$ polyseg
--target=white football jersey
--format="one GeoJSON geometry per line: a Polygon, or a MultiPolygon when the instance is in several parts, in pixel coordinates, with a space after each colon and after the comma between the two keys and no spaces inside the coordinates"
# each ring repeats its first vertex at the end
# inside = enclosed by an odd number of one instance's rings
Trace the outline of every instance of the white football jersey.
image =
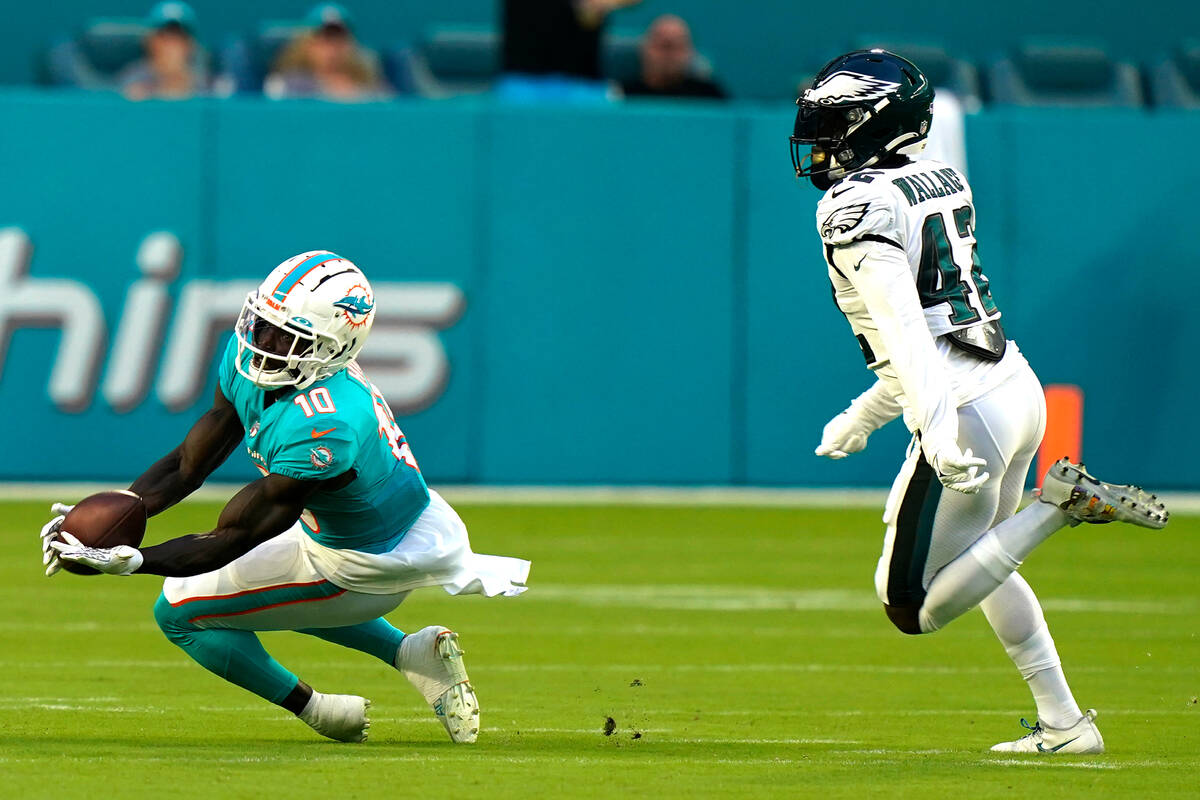
{"type": "Polygon", "coordinates": [[[1011,341],[1001,362],[990,362],[964,352],[947,340],[945,333],[999,321],[1001,313],[993,299],[977,253],[974,231],[975,214],[970,187],[961,172],[938,161],[924,160],[893,168],[862,170],[830,187],[817,206],[816,219],[836,303],[849,322],[869,367],[904,410],[906,423],[913,432],[940,428],[944,436],[953,436],[957,426],[948,412],[982,395],[1009,377],[1024,361],[1011,341]]]}
{"type": "MultiPolygon", "coordinates": [[[[867,170],[854,174],[828,190],[817,206],[817,223],[823,243],[836,246],[858,240],[873,240],[898,246],[906,253],[931,333],[935,336],[1001,317],[979,263],[974,232],[974,209],[970,187],[959,171],[937,161],[915,161],[902,167],[884,170],[867,170]]],[[[831,276],[840,301],[851,287],[831,263],[831,276]]]]}

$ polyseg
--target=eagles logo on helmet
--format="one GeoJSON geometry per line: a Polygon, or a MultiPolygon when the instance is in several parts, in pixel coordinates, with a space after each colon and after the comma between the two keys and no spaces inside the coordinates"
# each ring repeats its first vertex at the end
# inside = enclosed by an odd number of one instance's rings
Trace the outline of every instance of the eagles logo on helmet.
{"type": "Polygon", "coordinates": [[[804,99],[817,102],[823,105],[830,105],[853,101],[863,101],[882,98],[899,88],[899,84],[888,81],[879,80],[871,76],[847,71],[839,71],[826,78],[812,88],[805,91],[804,99]]]}
{"type": "Polygon", "coordinates": [[[818,73],[811,86],[796,101],[799,108],[790,142],[792,161],[797,177],[807,177],[818,189],[825,190],[854,171],[882,163],[894,157],[915,154],[924,148],[932,120],[933,89],[925,75],[907,59],[881,49],[855,51],[835,58],[818,73]],[[805,145],[811,149],[807,154],[800,152],[805,145]]]}

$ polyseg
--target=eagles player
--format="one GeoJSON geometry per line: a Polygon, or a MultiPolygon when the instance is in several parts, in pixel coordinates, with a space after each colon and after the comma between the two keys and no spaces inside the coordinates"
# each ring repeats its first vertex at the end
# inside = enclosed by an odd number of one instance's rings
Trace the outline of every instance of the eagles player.
{"type": "Polygon", "coordinates": [[[817,207],[816,220],[836,304],[849,323],[876,382],[826,425],[816,454],[837,459],[863,449],[871,432],[901,415],[914,436],[885,508],[886,536],[874,580],[890,621],[905,634],[933,633],[978,604],[1033,693],[1039,720],[1024,737],[991,748],[1008,752],[1101,753],[1104,746],[1091,710],[1082,712],[1068,686],[1037,597],[1016,569],[1037,545],[1065,526],[1117,520],[1161,529],[1169,518],[1163,505],[1137,487],[1102,483],[1064,458],[1050,468],[1037,501],[1016,514],[1028,471],[1045,431],[1045,402],[1040,383],[1014,342],[1007,340],[976,249],[975,213],[970,186],[960,171],[939,162],[912,160],[923,147],[932,121],[933,88],[919,69],[906,59],[882,50],[855,51],[831,60],[801,97],[790,147],[796,173],[826,192],[817,207]]]}
{"type": "Polygon", "coordinates": [[[41,531],[47,574],[52,576],[66,559],[114,575],[149,574],[167,576],[153,613],[166,636],[206,669],[294,713],[323,736],[342,741],[366,740],[369,702],[360,696],[318,693],[279,664],[262,647],[254,631],[293,630],[376,656],[405,675],[424,696],[455,742],[474,742],[479,726],[479,705],[462,661],[456,633],[435,625],[407,635],[382,619],[415,588],[440,585],[450,594],[518,595],[525,590],[528,561],[472,553],[464,523],[437,493],[428,489],[409,446],[383,397],[354,361],[366,341],[375,315],[371,286],[352,262],[328,251],[312,251],[283,261],[246,300],[224,357],[212,408],[197,421],[182,442],[129,486],[154,516],[191,494],[241,443],[262,475],[230,499],[213,530],[147,547],[86,548],[60,527],[69,506],[55,504],[56,517],[41,531]]]}

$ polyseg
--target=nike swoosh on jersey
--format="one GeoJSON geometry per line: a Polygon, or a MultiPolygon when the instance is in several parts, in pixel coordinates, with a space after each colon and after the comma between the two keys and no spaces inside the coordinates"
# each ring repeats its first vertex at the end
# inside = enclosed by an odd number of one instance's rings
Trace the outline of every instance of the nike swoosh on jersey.
{"type": "Polygon", "coordinates": [[[1037,749],[1042,752],[1056,752],[1081,737],[1076,737],[1051,748],[1045,748],[1041,742],[1037,742],[1037,749]]]}
{"type": "Polygon", "coordinates": [[[319,438],[336,430],[336,427],[322,431],[318,431],[314,429],[311,432],[312,438],[319,438]]]}
{"type": "Polygon", "coordinates": [[[846,186],[848,187],[844,187],[839,191],[832,191],[829,198],[833,199],[849,191],[852,187],[846,186]]]}

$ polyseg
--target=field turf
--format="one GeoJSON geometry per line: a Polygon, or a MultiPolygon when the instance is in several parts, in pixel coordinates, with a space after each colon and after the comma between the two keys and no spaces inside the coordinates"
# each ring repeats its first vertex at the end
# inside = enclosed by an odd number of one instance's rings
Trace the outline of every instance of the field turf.
{"type": "MultiPolygon", "coordinates": [[[[389,617],[403,629],[438,623],[459,629],[484,713],[479,744],[454,747],[408,683],[374,659],[295,633],[265,634],[264,643],[283,663],[322,691],[363,693],[374,701],[370,741],[362,746],[326,742],[286,713],[205,673],[159,634],[149,611],[159,589],[156,578],[42,577],[35,534],[47,516],[42,503],[0,503],[0,782],[9,798],[441,797],[454,798],[625,797],[1196,797],[1200,770],[1199,518],[1178,517],[1161,534],[1116,525],[1063,531],[1032,556],[1023,570],[1041,597],[1080,703],[1097,708],[1110,752],[1102,757],[996,757],[986,747],[1021,733],[1017,718],[1034,716],[1027,690],[976,610],[933,637],[905,637],[889,626],[870,586],[881,535],[876,511],[744,508],[462,506],[477,551],[526,556],[534,561],[530,593],[519,599],[450,598],[437,589],[418,592],[389,617]]],[[[149,541],[208,528],[218,506],[191,502],[152,522],[149,541]]]]}

